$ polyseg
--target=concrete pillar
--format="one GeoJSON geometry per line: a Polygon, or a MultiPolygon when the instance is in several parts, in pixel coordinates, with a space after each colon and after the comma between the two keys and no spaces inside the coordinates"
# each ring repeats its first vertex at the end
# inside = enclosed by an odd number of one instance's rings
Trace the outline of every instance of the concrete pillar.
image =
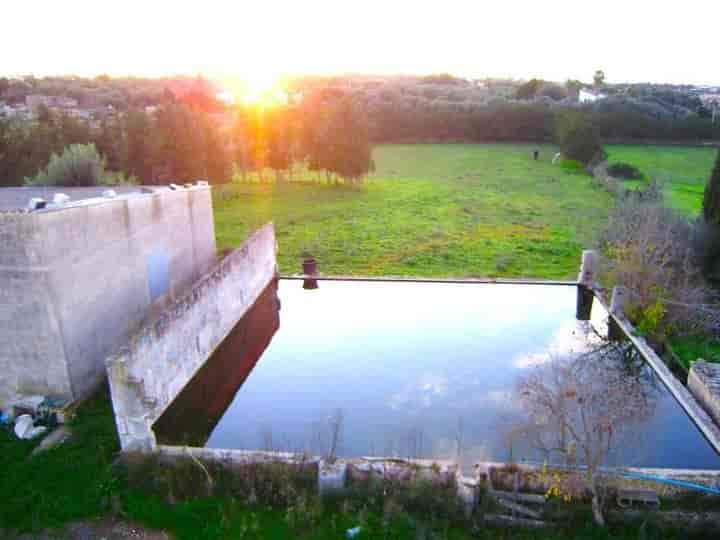
{"type": "Polygon", "coordinates": [[[594,286],[597,278],[597,263],[598,259],[597,252],[593,250],[584,250],[582,253],[582,260],[580,270],[578,277],[578,283],[590,288],[594,286]]]}
{"type": "Polygon", "coordinates": [[[335,492],[342,491],[345,487],[347,472],[347,464],[335,462],[331,463],[324,460],[321,460],[318,466],[318,491],[321,496],[335,492]]]}
{"type": "Polygon", "coordinates": [[[627,289],[624,287],[617,286],[613,288],[610,309],[610,315],[608,323],[608,339],[612,341],[622,341],[626,337],[614,317],[623,318],[627,295],[627,289]]]}
{"type": "MultiPolygon", "coordinates": [[[[317,264],[314,258],[309,257],[305,259],[302,264],[303,274],[306,276],[312,276],[317,275],[317,264]]],[[[315,279],[309,278],[303,280],[303,288],[309,290],[313,290],[318,288],[318,281],[315,279]]]]}
{"type": "Polygon", "coordinates": [[[592,289],[582,284],[578,284],[577,289],[576,318],[581,321],[586,321],[590,320],[594,297],[592,289]]]}
{"type": "Polygon", "coordinates": [[[617,286],[613,288],[612,293],[610,309],[611,313],[619,317],[624,317],[625,313],[624,313],[627,297],[628,292],[626,288],[621,286],[617,286]]]}

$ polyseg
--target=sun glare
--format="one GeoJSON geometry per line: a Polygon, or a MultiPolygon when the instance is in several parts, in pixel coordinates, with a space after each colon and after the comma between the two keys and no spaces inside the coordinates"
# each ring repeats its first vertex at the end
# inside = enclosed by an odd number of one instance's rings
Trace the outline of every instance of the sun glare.
{"type": "Polygon", "coordinates": [[[286,94],[279,85],[278,78],[268,74],[258,74],[246,79],[243,86],[240,90],[239,100],[246,105],[271,105],[280,103],[286,101],[286,94]]]}

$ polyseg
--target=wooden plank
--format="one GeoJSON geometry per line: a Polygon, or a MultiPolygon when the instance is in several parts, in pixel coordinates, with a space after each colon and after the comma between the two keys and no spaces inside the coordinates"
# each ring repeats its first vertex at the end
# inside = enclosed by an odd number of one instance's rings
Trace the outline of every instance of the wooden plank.
{"type": "Polygon", "coordinates": [[[497,497],[496,500],[498,504],[512,511],[530,518],[539,519],[541,518],[541,513],[514,502],[512,502],[501,497],[497,497]]]}
{"type": "Polygon", "coordinates": [[[634,502],[658,506],[660,505],[660,501],[656,492],[651,490],[640,490],[622,489],[618,491],[617,502],[620,507],[625,508],[631,506],[634,502]]]}
{"type": "Polygon", "coordinates": [[[505,526],[512,526],[536,528],[543,528],[553,526],[553,524],[549,522],[538,520],[524,518],[520,518],[495,514],[487,514],[483,517],[486,523],[491,525],[504,527],[505,526]]]}
{"type": "Polygon", "coordinates": [[[489,489],[488,494],[498,498],[503,498],[507,500],[511,500],[535,504],[543,504],[547,501],[544,495],[524,493],[516,493],[489,489]]]}

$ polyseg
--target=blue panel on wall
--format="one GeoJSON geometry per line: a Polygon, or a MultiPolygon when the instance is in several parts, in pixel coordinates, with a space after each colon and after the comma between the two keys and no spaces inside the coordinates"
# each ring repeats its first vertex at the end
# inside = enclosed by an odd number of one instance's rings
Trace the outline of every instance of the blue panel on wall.
{"type": "Polygon", "coordinates": [[[146,257],[146,264],[150,297],[152,303],[167,292],[169,288],[169,258],[163,249],[157,249],[146,257]]]}

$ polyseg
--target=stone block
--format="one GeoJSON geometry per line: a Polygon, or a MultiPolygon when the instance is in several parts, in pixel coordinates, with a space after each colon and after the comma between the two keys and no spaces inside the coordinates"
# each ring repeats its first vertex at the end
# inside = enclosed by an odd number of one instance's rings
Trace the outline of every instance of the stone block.
{"type": "Polygon", "coordinates": [[[720,364],[706,362],[699,360],[692,365],[688,377],[688,388],[703,407],[713,419],[715,423],[720,425],[720,364]]]}

